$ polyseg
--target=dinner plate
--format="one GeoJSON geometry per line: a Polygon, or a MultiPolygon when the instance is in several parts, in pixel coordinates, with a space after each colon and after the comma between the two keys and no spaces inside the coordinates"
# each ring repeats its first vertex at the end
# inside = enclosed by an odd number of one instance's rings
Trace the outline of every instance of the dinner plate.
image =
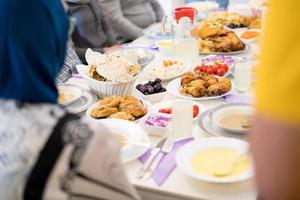
{"type": "MultiPolygon", "coordinates": [[[[153,77],[149,75],[150,71],[151,70],[156,67],[160,65],[163,60],[158,60],[160,61],[154,62],[152,63],[145,68],[143,73],[145,74],[146,78],[150,80],[154,80],[155,78],[159,78],[164,82],[170,81],[181,76],[188,71],[192,67],[189,65],[185,65],[187,64],[183,63],[185,66],[182,72],[179,73],[171,77],[164,77],[166,78],[160,77],[153,77]]],[[[162,65],[161,67],[163,67],[162,65]]]]}
{"type": "MultiPolygon", "coordinates": [[[[158,111],[163,108],[171,108],[172,106],[172,102],[174,101],[170,100],[168,101],[163,101],[152,106],[152,111],[157,113],[161,113],[158,111]]],[[[206,107],[203,105],[199,103],[195,102],[193,102],[193,105],[197,105],[199,108],[199,112],[197,116],[193,118],[193,120],[197,120],[201,113],[205,112],[206,111],[206,107]]]]}
{"type": "MultiPolygon", "coordinates": [[[[96,121],[101,121],[107,119],[109,118],[97,119],[94,118],[90,116],[92,115],[90,115],[93,109],[94,109],[98,106],[98,102],[96,102],[89,106],[89,107],[86,111],[86,117],[91,120],[96,121]]],[[[144,100],[140,100],[145,108],[146,108],[148,112],[142,117],[138,118],[139,119],[134,120],[134,122],[138,122],[148,116],[148,114],[150,114],[152,110],[151,105],[150,103],[144,100]]]]}
{"type": "Polygon", "coordinates": [[[128,46],[123,46],[119,49],[117,49],[106,52],[106,54],[110,54],[122,56],[124,57],[133,63],[137,63],[142,67],[144,67],[154,60],[155,56],[155,54],[146,48],[134,46],[126,45],[128,46]]]}
{"type": "Polygon", "coordinates": [[[169,39],[171,36],[171,32],[162,32],[161,23],[158,23],[151,25],[147,28],[143,30],[144,35],[149,38],[154,39],[169,39]]]}
{"type": "MultiPolygon", "coordinates": [[[[206,112],[201,113],[198,119],[198,124],[201,130],[203,130],[207,135],[215,137],[223,137],[234,138],[244,140],[246,140],[246,134],[236,134],[225,130],[218,127],[212,122],[210,118],[209,113],[214,111],[217,107],[204,111],[206,112]]],[[[234,104],[237,105],[245,105],[243,104],[234,104]]],[[[226,105],[228,104],[223,104],[226,105]]]]}
{"type": "Polygon", "coordinates": [[[215,148],[217,147],[226,148],[238,151],[241,153],[243,153],[247,151],[249,147],[248,143],[244,141],[232,138],[216,137],[212,138],[204,138],[198,141],[195,141],[187,144],[178,151],[176,155],[176,162],[179,169],[185,173],[185,174],[198,180],[213,183],[221,183],[223,184],[228,183],[232,183],[244,181],[254,176],[254,171],[252,163],[253,163],[250,156],[250,165],[248,170],[241,174],[237,176],[229,177],[213,177],[201,174],[196,172],[192,169],[191,162],[192,157],[197,153],[210,148],[215,148]]]}
{"type": "MultiPolygon", "coordinates": [[[[146,132],[137,124],[136,123],[124,120],[112,119],[103,119],[105,120],[100,120],[97,122],[101,124],[105,127],[113,134],[120,134],[124,136],[127,140],[133,142],[142,143],[149,146],[150,148],[150,140],[146,132]]],[[[145,153],[148,149],[147,147],[127,144],[128,145],[124,145],[121,149],[121,159],[123,163],[129,162],[134,160],[136,159],[145,153]]]]}
{"type": "Polygon", "coordinates": [[[197,101],[202,100],[210,100],[220,98],[229,94],[234,90],[233,87],[233,83],[231,90],[226,93],[222,94],[222,95],[207,97],[198,97],[200,98],[193,97],[190,95],[184,95],[180,93],[181,85],[181,78],[177,78],[169,83],[166,88],[169,93],[177,97],[183,98],[185,99],[197,101]]]}
{"type": "Polygon", "coordinates": [[[251,47],[250,45],[246,44],[246,46],[244,50],[229,52],[207,52],[199,51],[199,54],[206,55],[212,55],[210,54],[219,55],[233,55],[242,54],[246,53],[250,51],[251,47]]]}

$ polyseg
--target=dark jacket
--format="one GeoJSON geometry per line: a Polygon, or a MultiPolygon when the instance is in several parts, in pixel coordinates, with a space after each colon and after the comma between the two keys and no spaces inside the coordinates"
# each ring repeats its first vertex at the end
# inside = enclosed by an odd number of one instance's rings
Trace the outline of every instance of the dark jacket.
{"type": "Polygon", "coordinates": [[[100,5],[98,0],[67,0],[70,15],[76,18],[76,26],[72,35],[73,43],[74,41],[76,51],[81,60],[85,63],[85,57],[84,59],[85,52],[87,48],[91,48],[96,51],[103,52],[102,48],[109,47],[117,43],[114,33],[108,24],[103,14],[102,9],[100,5]]]}

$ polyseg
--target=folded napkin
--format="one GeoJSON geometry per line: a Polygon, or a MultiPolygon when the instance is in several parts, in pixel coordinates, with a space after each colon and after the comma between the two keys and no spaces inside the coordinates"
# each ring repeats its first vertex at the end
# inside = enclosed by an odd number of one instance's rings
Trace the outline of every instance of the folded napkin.
{"type": "Polygon", "coordinates": [[[228,94],[230,95],[227,95],[223,97],[227,103],[236,103],[251,104],[253,103],[253,100],[251,96],[245,95],[234,95],[228,94]]]}
{"type": "MultiPolygon", "coordinates": [[[[152,177],[159,187],[160,186],[161,186],[167,178],[172,172],[176,167],[176,162],[175,157],[177,152],[181,147],[190,142],[194,140],[194,138],[186,138],[175,142],[175,143],[171,152],[163,156],[160,162],[157,167],[154,171],[152,175],[152,177]]],[[[146,153],[139,158],[139,159],[142,163],[146,163],[145,162],[150,155],[151,151],[151,149],[149,149],[146,153]]]]}

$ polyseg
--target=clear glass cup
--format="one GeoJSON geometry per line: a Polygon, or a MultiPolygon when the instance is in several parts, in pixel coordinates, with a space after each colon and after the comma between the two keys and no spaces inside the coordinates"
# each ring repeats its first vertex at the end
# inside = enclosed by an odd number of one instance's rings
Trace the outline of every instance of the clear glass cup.
{"type": "Polygon", "coordinates": [[[181,100],[176,100],[172,102],[172,114],[171,131],[174,139],[179,139],[191,136],[193,131],[193,104],[191,101],[181,100]]]}
{"type": "Polygon", "coordinates": [[[252,84],[252,68],[254,67],[255,63],[256,62],[250,61],[246,61],[244,62],[240,62],[235,65],[234,70],[234,82],[235,88],[238,93],[247,93],[251,90],[252,84]]]}

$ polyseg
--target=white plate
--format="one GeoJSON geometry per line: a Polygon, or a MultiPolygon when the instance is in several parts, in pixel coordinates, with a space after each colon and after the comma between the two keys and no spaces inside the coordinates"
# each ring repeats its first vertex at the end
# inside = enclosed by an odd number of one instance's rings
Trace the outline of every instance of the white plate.
{"type": "Polygon", "coordinates": [[[57,86],[59,93],[68,93],[74,96],[70,99],[62,103],[58,103],[64,106],[70,105],[72,103],[80,98],[82,94],[82,91],[79,89],[77,87],[65,84],[60,84],[57,86]]]}
{"type": "Polygon", "coordinates": [[[234,55],[247,53],[251,48],[251,46],[247,44],[246,45],[246,46],[244,50],[237,51],[231,52],[205,52],[199,51],[199,54],[206,55],[212,55],[210,54],[219,55],[234,55]]]}
{"type": "MultiPolygon", "coordinates": [[[[159,103],[158,103],[153,106],[152,107],[153,112],[160,113],[159,110],[163,108],[170,108],[172,107],[172,103],[173,101],[171,100],[169,101],[163,101],[159,103]]],[[[193,105],[197,105],[199,108],[199,112],[197,116],[193,118],[193,120],[197,120],[201,113],[205,112],[206,110],[205,106],[199,103],[195,102],[193,102],[193,105]]]]}
{"type": "MultiPolygon", "coordinates": [[[[112,119],[104,119],[106,120],[101,120],[97,123],[100,123],[114,134],[122,134],[129,141],[141,143],[143,143],[149,146],[150,148],[150,142],[149,138],[147,134],[140,126],[135,123],[124,120],[112,119]]],[[[145,153],[148,149],[149,148],[141,146],[133,145],[125,145],[121,150],[121,159],[123,163],[135,160],[136,159],[145,153]]]]}
{"type": "Polygon", "coordinates": [[[171,94],[177,97],[178,97],[182,98],[196,101],[203,100],[208,100],[220,98],[229,94],[233,91],[233,83],[231,90],[226,93],[223,94],[218,96],[204,97],[200,97],[198,98],[186,95],[184,95],[180,93],[181,85],[181,78],[178,78],[170,82],[167,86],[167,91],[171,94]]]}
{"type": "MultiPolygon", "coordinates": [[[[91,106],[87,109],[86,113],[86,117],[91,120],[96,121],[106,120],[107,118],[100,119],[96,119],[92,117],[91,116],[90,114],[94,108],[95,109],[98,105],[98,102],[93,103],[95,104],[89,105],[91,106]]],[[[148,102],[144,100],[140,100],[142,103],[145,108],[146,106],[146,108],[148,112],[142,117],[134,121],[135,122],[137,122],[143,119],[148,116],[149,113],[151,113],[151,104],[148,102]]]]}
{"type": "MultiPolygon", "coordinates": [[[[176,158],[176,162],[180,170],[181,170],[187,175],[199,180],[207,182],[216,183],[231,183],[244,181],[254,176],[254,170],[251,163],[248,170],[244,173],[240,174],[239,176],[219,178],[215,177],[206,176],[196,172],[192,169],[191,162],[193,156],[200,151],[210,148],[220,147],[227,148],[238,151],[242,153],[246,152],[249,147],[248,143],[244,141],[236,139],[231,138],[217,137],[213,137],[209,138],[205,138],[198,141],[191,142],[180,149],[177,153],[176,158]]],[[[252,164],[252,161],[250,157],[250,159],[252,164]]]]}
{"type": "Polygon", "coordinates": [[[245,114],[254,115],[254,109],[252,106],[248,105],[242,105],[229,104],[225,105],[222,105],[218,107],[217,107],[212,111],[211,111],[209,115],[213,123],[220,128],[230,132],[241,134],[247,133],[246,132],[250,129],[238,128],[230,128],[225,126],[220,123],[220,117],[225,114],[228,113],[240,113],[245,114]]]}
{"type": "MultiPolygon", "coordinates": [[[[191,67],[191,66],[186,64],[182,62],[184,66],[183,65],[183,69],[182,72],[179,73],[171,77],[165,78],[167,77],[153,77],[149,75],[150,71],[151,70],[156,67],[160,65],[163,61],[164,60],[160,60],[156,62],[154,62],[152,63],[145,68],[144,73],[147,78],[147,79],[152,80],[156,79],[154,78],[159,78],[164,82],[166,82],[172,80],[181,76],[188,71],[191,67]]],[[[176,61],[180,62],[182,61],[179,61],[175,59],[176,61]]],[[[169,60],[173,60],[173,61],[175,60],[171,59],[169,60]]],[[[161,67],[163,67],[162,65],[161,67]]]]}
{"type": "Polygon", "coordinates": [[[201,130],[202,129],[208,136],[219,137],[223,137],[234,138],[244,140],[246,140],[246,134],[237,134],[230,132],[227,131],[216,126],[210,119],[209,114],[214,108],[208,110],[203,113],[201,113],[198,119],[198,124],[201,130]]]}

